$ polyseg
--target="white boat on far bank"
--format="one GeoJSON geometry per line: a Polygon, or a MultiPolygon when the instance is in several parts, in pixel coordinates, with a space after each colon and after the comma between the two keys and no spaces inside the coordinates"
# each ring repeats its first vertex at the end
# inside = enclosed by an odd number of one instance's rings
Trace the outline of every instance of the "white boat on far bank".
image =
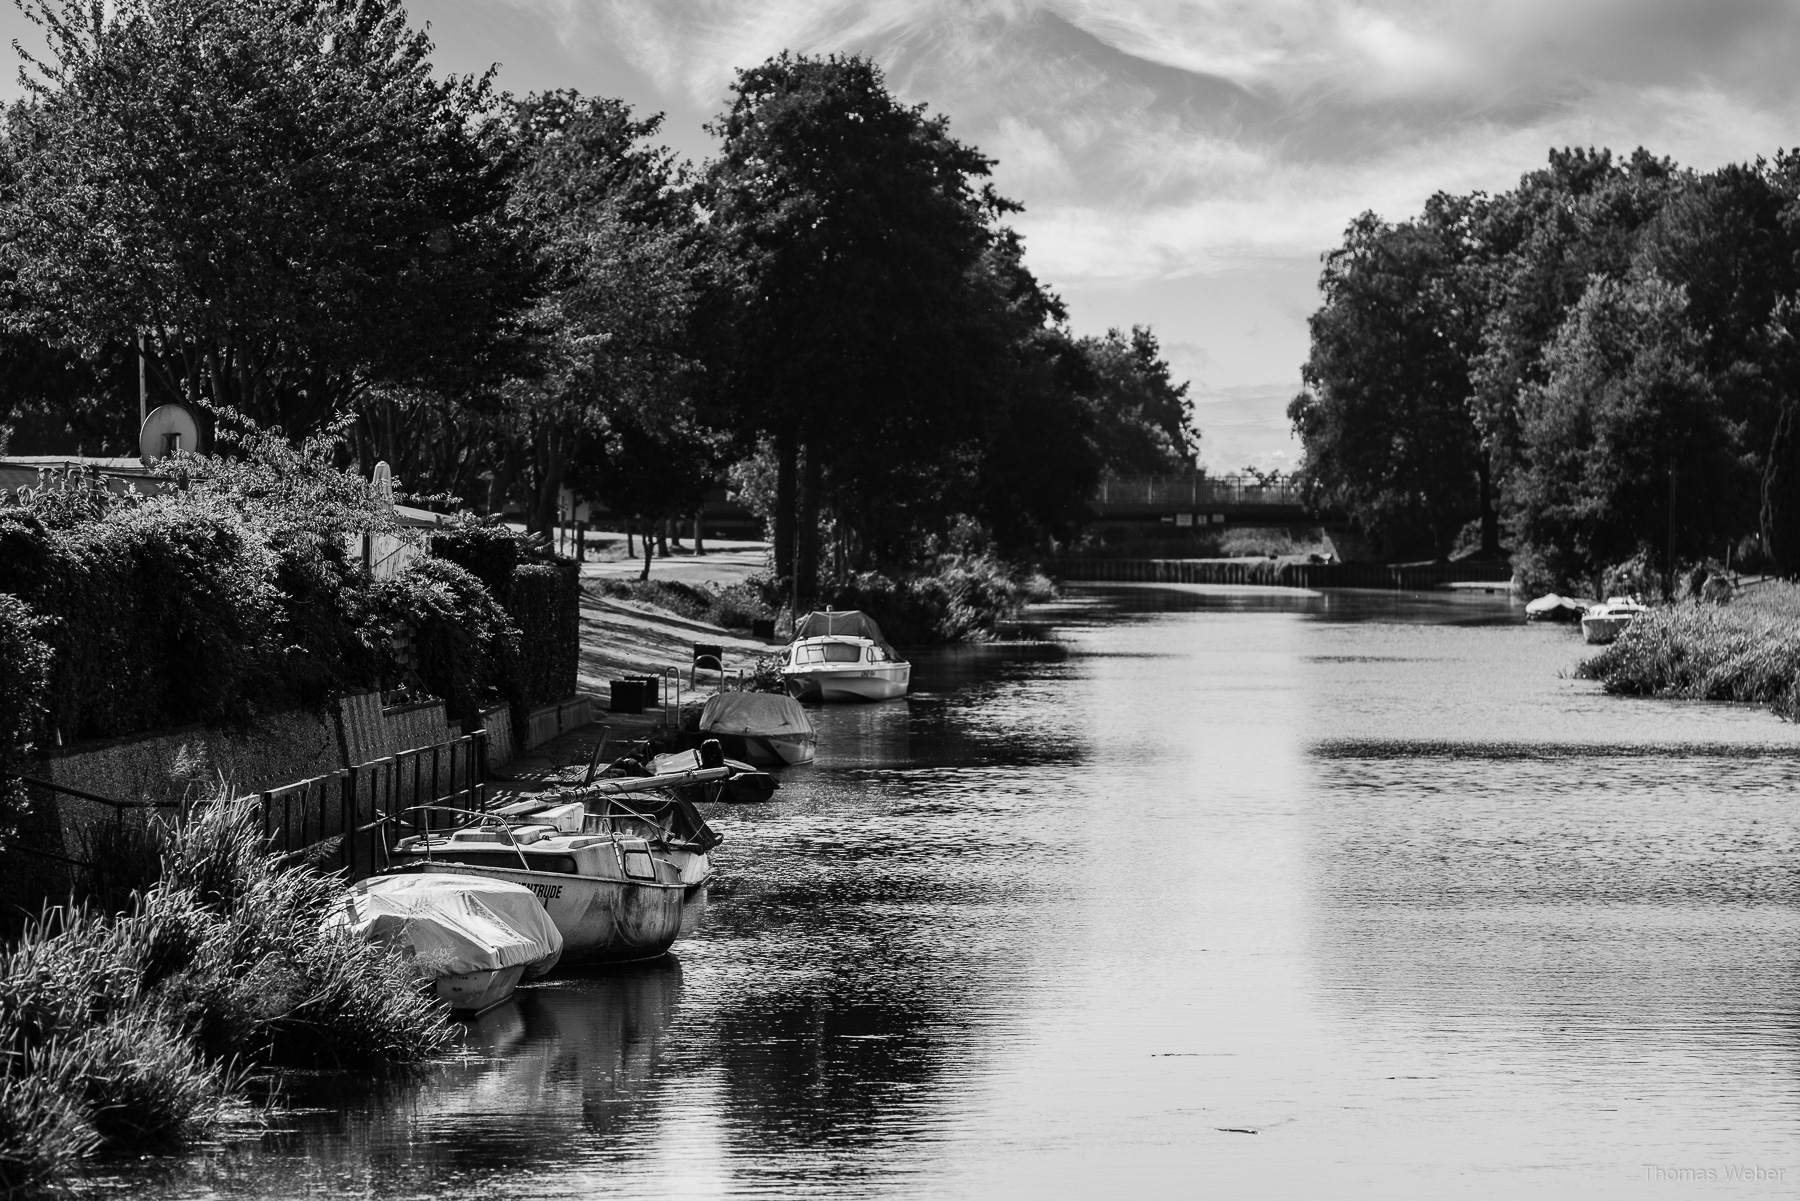
{"type": "Polygon", "coordinates": [[[789,693],[797,699],[829,702],[892,699],[906,695],[910,684],[910,666],[883,637],[878,625],[867,614],[853,610],[839,612],[829,611],[808,613],[796,626],[794,640],[788,648],[780,671],[789,693]]]}
{"type": "Polygon", "coordinates": [[[1632,597],[1614,597],[1590,607],[1580,620],[1584,641],[1589,644],[1602,645],[1611,643],[1639,615],[1647,611],[1647,607],[1632,597]]]}

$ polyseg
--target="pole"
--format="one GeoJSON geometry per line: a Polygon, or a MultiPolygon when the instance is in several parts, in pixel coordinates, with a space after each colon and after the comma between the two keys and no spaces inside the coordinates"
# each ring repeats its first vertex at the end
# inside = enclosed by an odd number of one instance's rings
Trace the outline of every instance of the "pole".
{"type": "Polygon", "coordinates": [[[137,339],[138,345],[139,419],[141,428],[147,419],[147,379],[146,372],[145,339],[143,331],[139,330],[137,339]]]}

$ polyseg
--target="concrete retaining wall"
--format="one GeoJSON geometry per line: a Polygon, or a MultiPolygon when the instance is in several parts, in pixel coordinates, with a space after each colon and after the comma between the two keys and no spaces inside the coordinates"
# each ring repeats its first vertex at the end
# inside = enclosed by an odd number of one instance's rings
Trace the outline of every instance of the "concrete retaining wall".
{"type": "Polygon", "coordinates": [[[548,741],[563,732],[589,724],[592,719],[593,703],[590,697],[579,695],[558,703],[539,707],[528,711],[525,749],[532,749],[548,741]]]}
{"type": "Polygon", "coordinates": [[[43,765],[30,771],[56,784],[115,799],[179,800],[186,791],[206,792],[222,777],[240,792],[262,791],[387,757],[405,750],[444,743],[453,737],[440,701],[382,709],[378,692],[341,697],[330,712],[294,711],[269,715],[247,730],[216,729],[195,725],[153,734],[76,743],[54,750],[43,765]]]}
{"type": "Polygon", "coordinates": [[[487,761],[490,766],[503,765],[517,756],[510,706],[500,705],[481,713],[482,727],[487,735],[487,761]]]}
{"type": "Polygon", "coordinates": [[[289,711],[260,719],[254,728],[242,731],[191,726],[154,734],[70,744],[51,753],[39,770],[52,783],[116,799],[178,800],[191,789],[197,794],[207,792],[222,777],[240,791],[257,791],[328,772],[343,766],[338,732],[331,715],[289,711]]]}

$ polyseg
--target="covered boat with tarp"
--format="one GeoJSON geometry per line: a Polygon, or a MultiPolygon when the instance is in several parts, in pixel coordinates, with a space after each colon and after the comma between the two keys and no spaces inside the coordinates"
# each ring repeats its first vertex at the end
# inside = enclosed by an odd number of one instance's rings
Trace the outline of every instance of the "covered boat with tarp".
{"type": "Polygon", "coordinates": [[[485,1010],[510,998],[523,977],[540,977],[556,965],[563,951],[563,938],[534,893],[520,884],[450,873],[423,872],[372,878],[351,886],[342,906],[328,915],[326,925],[398,950],[453,1010],[472,1013],[485,1010]]]}
{"type": "Polygon", "coordinates": [[[786,650],[780,671],[789,694],[798,699],[823,701],[882,700],[905,696],[910,684],[910,666],[886,640],[876,622],[863,611],[836,611],[810,612],[797,623],[793,642],[786,650]]]}
{"type": "Polygon", "coordinates": [[[728,692],[715,695],[705,702],[698,720],[698,732],[706,738],[718,740],[725,755],[759,766],[793,765],[811,762],[816,754],[817,733],[804,709],[792,698],[776,694],[752,692],[728,692]]]}

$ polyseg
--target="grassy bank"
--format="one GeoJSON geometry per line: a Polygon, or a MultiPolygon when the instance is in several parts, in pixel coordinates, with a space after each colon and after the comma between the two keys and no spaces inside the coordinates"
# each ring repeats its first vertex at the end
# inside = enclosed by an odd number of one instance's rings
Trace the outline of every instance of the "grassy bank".
{"type": "Polygon", "coordinates": [[[1579,676],[1600,681],[1609,694],[1763,703],[1788,720],[1800,719],[1800,585],[1772,581],[1746,590],[1730,603],[1719,605],[1692,601],[1657,607],[1633,621],[1619,639],[1580,666],[1579,676]]]}
{"type": "MultiPolygon", "coordinates": [[[[910,573],[893,576],[868,571],[822,581],[816,606],[869,611],[892,641],[905,645],[984,641],[993,637],[998,623],[1017,616],[1027,603],[1049,599],[1055,592],[1048,578],[987,554],[939,554],[910,573]]],[[[728,584],[609,578],[592,581],[590,588],[595,595],[654,605],[688,619],[730,629],[750,629],[753,619],[771,619],[784,610],[789,600],[763,575],[728,584]]]]}
{"type": "Polygon", "coordinates": [[[344,885],[306,870],[286,870],[264,853],[250,802],[224,801],[208,805],[178,831],[153,834],[153,880],[120,896],[116,874],[102,896],[79,898],[49,911],[0,955],[0,1194],[9,1196],[52,1185],[91,1157],[173,1150],[206,1133],[259,1079],[280,1068],[387,1068],[416,1062],[447,1049],[454,1030],[397,954],[322,929],[322,918],[342,900],[344,885]]]}
{"type": "Polygon", "coordinates": [[[590,587],[598,595],[658,606],[688,619],[729,629],[749,630],[756,619],[773,619],[775,611],[767,602],[759,585],[751,583],[718,584],[712,583],[699,584],[659,579],[641,581],[634,578],[603,578],[591,582],[590,587]]]}

